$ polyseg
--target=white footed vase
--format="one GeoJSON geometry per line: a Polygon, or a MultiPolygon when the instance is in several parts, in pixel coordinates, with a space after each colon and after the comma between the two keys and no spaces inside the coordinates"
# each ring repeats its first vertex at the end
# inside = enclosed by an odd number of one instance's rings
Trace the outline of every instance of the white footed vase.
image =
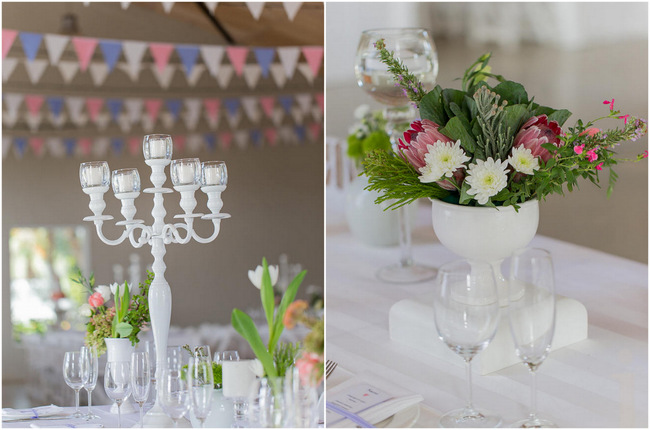
{"type": "MultiPolygon", "coordinates": [[[[121,361],[126,362],[131,362],[131,355],[134,350],[130,340],[127,338],[105,338],[105,341],[107,349],[107,362],[117,362],[121,361]]],[[[124,414],[134,413],[137,411],[127,397],[121,407],[121,413],[124,414]]],[[[117,404],[113,403],[110,410],[111,414],[118,414],[117,404]]]]}
{"type": "Polygon", "coordinates": [[[432,200],[432,222],[435,233],[442,244],[448,249],[461,257],[470,261],[489,263],[492,267],[498,285],[500,306],[508,305],[508,284],[501,271],[501,263],[515,251],[525,247],[530,243],[537,231],[539,219],[539,205],[537,200],[532,200],[521,204],[517,212],[512,206],[495,208],[485,207],[472,207],[447,203],[437,200],[432,200]]]}

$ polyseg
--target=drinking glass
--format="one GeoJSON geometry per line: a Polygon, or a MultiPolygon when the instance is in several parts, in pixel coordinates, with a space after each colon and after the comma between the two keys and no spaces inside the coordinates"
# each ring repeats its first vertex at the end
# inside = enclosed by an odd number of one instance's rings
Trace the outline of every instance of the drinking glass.
{"type": "MultiPolygon", "coordinates": [[[[432,38],[427,30],[418,28],[395,28],[387,29],[368,30],[363,32],[357,50],[355,66],[355,73],[358,85],[377,101],[388,106],[385,110],[386,128],[395,149],[400,136],[396,126],[400,123],[409,122],[414,119],[415,114],[409,105],[409,99],[397,85],[392,75],[385,64],[381,62],[379,52],[374,45],[379,39],[384,39],[388,50],[394,53],[420,81],[425,90],[431,90],[434,86],[438,71],[437,51],[432,38]]],[[[399,263],[380,269],[377,275],[383,281],[395,283],[410,283],[426,281],[435,277],[436,269],[414,263],[412,256],[410,221],[406,206],[398,209],[399,232],[401,257],[399,263]]]]}
{"type": "Polygon", "coordinates": [[[536,392],[536,371],[546,358],[550,350],[555,326],[555,312],[554,274],[551,255],[547,250],[528,248],[517,252],[512,256],[511,261],[509,284],[509,305],[508,309],[509,323],[517,355],[528,368],[531,375],[531,407],[529,417],[515,423],[511,427],[530,428],[539,428],[558,427],[553,422],[537,417],[536,392]]]}
{"type": "Polygon", "coordinates": [[[209,348],[205,350],[206,347],[200,347],[195,349],[195,355],[189,359],[187,372],[190,395],[191,407],[196,417],[200,422],[202,427],[204,427],[205,420],[209,414],[211,408],[212,394],[214,390],[214,380],[212,368],[212,361],[209,352],[209,348]]]}
{"type": "Polygon", "coordinates": [[[248,400],[256,378],[255,374],[252,367],[253,360],[228,360],[224,359],[222,362],[223,394],[225,398],[232,399],[234,407],[234,427],[244,427],[249,414],[249,404],[248,400]]]}
{"type": "Polygon", "coordinates": [[[151,378],[151,387],[150,391],[152,395],[152,399],[146,404],[151,404],[155,403],[156,387],[156,354],[155,345],[153,341],[145,341],[144,345],[144,349],[148,356],[151,378]]]}
{"type": "Polygon", "coordinates": [[[188,412],[190,407],[188,381],[181,377],[181,371],[173,368],[167,368],[162,374],[162,379],[158,381],[160,392],[160,399],[164,412],[174,421],[174,427],[178,427],[178,421],[188,412]]]}
{"type": "Polygon", "coordinates": [[[440,427],[481,427],[497,427],[501,421],[500,417],[489,412],[475,409],[472,400],[471,361],[481,351],[486,348],[495,335],[499,320],[499,305],[496,283],[491,266],[485,263],[478,263],[461,260],[446,264],[439,269],[435,285],[434,304],[435,322],[440,339],[453,351],[462,357],[465,362],[468,386],[468,399],[466,407],[449,412],[440,419],[440,427]]]}
{"type": "Polygon", "coordinates": [[[64,356],[63,367],[63,373],[66,384],[75,391],[75,411],[72,415],[73,418],[80,418],[84,415],[80,412],[79,403],[79,392],[84,385],[85,381],[84,377],[82,359],[82,355],[80,351],[72,351],[70,352],[66,352],[64,356]]]}
{"type": "Polygon", "coordinates": [[[91,412],[92,402],[92,392],[96,386],[98,375],[98,354],[95,346],[81,346],[82,365],[82,369],[84,380],[84,388],[87,392],[88,398],[88,412],[85,418],[87,420],[91,420],[101,418],[91,412]]]}
{"type": "Polygon", "coordinates": [[[223,361],[237,361],[239,360],[239,356],[238,351],[234,350],[226,350],[228,351],[217,352],[215,353],[214,360],[217,364],[222,364],[223,361]]]}
{"type": "Polygon", "coordinates": [[[118,427],[121,428],[121,405],[128,397],[131,393],[132,388],[131,381],[131,374],[130,363],[126,361],[118,361],[114,362],[107,362],[104,377],[104,386],[106,394],[111,400],[115,401],[118,407],[118,427]]]}
{"type": "Polygon", "coordinates": [[[140,427],[143,427],[143,409],[145,401],[148,399],[151,386],[151,369],[148,354],[145,350],[145,352],[133,352],[131,356],[131,374],[132,396],[134,401],[139,404],[140,412],[140,427]]]}

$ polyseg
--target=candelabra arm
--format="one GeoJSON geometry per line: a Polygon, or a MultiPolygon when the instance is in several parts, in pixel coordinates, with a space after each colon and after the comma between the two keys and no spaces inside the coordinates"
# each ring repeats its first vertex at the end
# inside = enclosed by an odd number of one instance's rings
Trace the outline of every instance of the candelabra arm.
{"type": "Polygon", "coordinates": [[[130,230],[129,236],[129,240],[131,244],[134,248],[140,248],[151,240],[152,233],[151,231],[151,227],[145,226],[141,224],[135,224],[130,230]],[[137,229],[141,229],[141,233],[140,237],[136,240],[134,234],[137,229]]]}
{"type": "Polygon", "coordinates": [[[108,239],[103,233],[102,226],[103,228],[103,220],[95,220],[94,222],[96,229],[97,234],[100,239],[104,243],[113,246],[121,244],[128,236],[133,227],[127,226],[119,238],[114,240],[108,239]]]}
{"type": "Polygon", "coordinates": [[[207,238],[203,238],[198,235],[193,229],[192,231],[192,237],[196,242],[201,243],[209,243],[215,240],[218,235],[220,231],[220,225],[221,219],[212,219],[213,224],[214,228],[213,234],[209,237],[207,238]]]}
{"type": "Polygon", "coordinates": [[[192,225],[193,223],[191,218],[184,223],[167,224],[163,227],[162,234],[165,244],[175,243],[182,244],[188,244],[192,237],[193,229],[192,225]],[[184,238],[179,234],[179,229],[185,230],[186,234],[184,238]]]}

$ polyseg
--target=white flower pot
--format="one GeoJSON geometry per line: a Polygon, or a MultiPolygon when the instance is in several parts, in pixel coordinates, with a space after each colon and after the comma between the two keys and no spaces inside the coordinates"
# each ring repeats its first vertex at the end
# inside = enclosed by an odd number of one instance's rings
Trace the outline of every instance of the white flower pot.
{"type": "Polygon", "coordinates": [[[470,261],[486,262],[492,265],[499,289],[500,305],[505,307],[508,303],[507,284],[501,272],[501,263],[516,250],[527,246],[536,234],[539,220],[539,206],[537,200],[532,200],[521,204],[518,212],[512,207],[489,208],[485,207],[471,207],[446,203],[438,200],[432,200],[432,221],[434,230],[441,243],[452,252],[470,261]]]}
{"type": "MultiPolygon", "coordinates": [[[[129,338],[105,338],[105,341],[107,349],[107,362],[125,361],[130,363],[131,359],[131,354],[134,349],[129,338]]],[[[121,406],[121,414],[129,414],[137,411],[127,397],[121,406]]],[[[118,414],[117,404],[113,403],[110,410],[111,414],[118,414]]]]}

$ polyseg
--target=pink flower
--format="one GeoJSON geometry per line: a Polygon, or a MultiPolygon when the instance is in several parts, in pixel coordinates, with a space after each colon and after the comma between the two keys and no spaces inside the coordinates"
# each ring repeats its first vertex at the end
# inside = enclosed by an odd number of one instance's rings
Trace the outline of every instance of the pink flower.
{"type": "Polygon", "coordinates": [[[546,115],[532,116],[520,129],[515,138],[513,146],[516,147],[524,146],[526,148],[531,150],[533,156],[539,157],[545,162],[551,158],[550,152],[540,145],[547,143],[551,143],[559,147],[562,143],[559,136],[563,133],[558,123],[555,121],[548,122],[548,118],[546,115]]]}
{"type": "Polygon", "coordinates": [[[594,127],[591,127],[584,130],[584,131],[580,133],[580,136],[587,134],[589,137],[592,137],[601,131],[599,129],[594,127]]]}
{"type": "Polygon", "coordinates": [[[103,305],[104,301],[103,297],[102,297],[101,293],[97,292],[95,292],[89,297],[88,302],[89,303],[91,307],[97,307],[103,305]]]}
{"type": "Polygon", "coordinates": [[[628,118],[631,116],[628,114],[625,115],[617,117],[619,119],[624,119],[624,124],[627,124],[628,118]]]}
{"type": "Polygon", "coordinates": [[[643,158],[648,158],[649,154],[647,149],[642,155],[643,155],[643,158]]]}
{"type": "Polygon", "coordinates": [[[609,104],[610,106],[610,111],[612,111],[614,106],[614,99],[613,97],[611,101],[606,100],[602,102],[604,103],[602,104],[609,104]]]}
{"type": "Polygon", "coordinates": [[[316,386],[322,381],[323,375],[322,370],[323,358],[317,354],[312,352],[305,352],[300,358],[296,360],[295,365],[299,372],[301,383],[306,386],[311,385],[316,386]]]}
{"type": "Polygon", "coordinates": [[[424,158],[428,151],[427,145],[433,145],[436,141],[441,141],[446,143],[454,141],[438,131],[439,125],[427,119],[420,121],[415,121],[411,124],[411,128],[404,133],[404,139],[399,139],[399,148],[405,160],[418,170],[426,164],[424,158]]]}
{"type": "Polygon", "coordinates": [[[602,162],[596,166],[595,169],[601,171],[602,169],[602,167],[604,163],[602,162]]]}
{"type": "Polygon", "coordinates": [[[592,162],[598,159],[598,155],[596,153],[592,148],[591,150],[587,151],[586,155],[589,162],[592,162]]]}
{"type": "Polygon", "coordinates": [[[299,319],[303,314],[307,310],[308,306],[307,302],[303,300],[296,300],[290,304],[287,308],[283,317],[283,325],[288,329],[294,328],[299,319]]]}
{"type": "Polygon", "coordinates": [[[579,155],[582,154],[583,150],[584,150],[585,144],[581,144],[583,145],[578,145],[574,146],[574,152],[579,155]]]}

